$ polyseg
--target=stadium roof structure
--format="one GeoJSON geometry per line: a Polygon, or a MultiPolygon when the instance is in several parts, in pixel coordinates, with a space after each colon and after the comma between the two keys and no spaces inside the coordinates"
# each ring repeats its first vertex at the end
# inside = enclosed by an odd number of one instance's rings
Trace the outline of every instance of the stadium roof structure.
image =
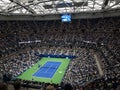
{"type": "Polygon", "coordinates": [[[12,15],[16,14],[19,15],[42,15],[55,14],[68,13],[72,13],[89,12],[93,12],[106,10],[117,9],[115,8],[119,9],[120,7],[120,0],[0,0],[0,14],[3,15],[12,15]]]}
{"type": "Polygon", "coordinates": [[[0,20],[60,20],[61,18],[61,14],[71,14],[72,18],[72,19],[97,18],[109,17],[120,16],[120,0],[0,0],[0,20]]]}

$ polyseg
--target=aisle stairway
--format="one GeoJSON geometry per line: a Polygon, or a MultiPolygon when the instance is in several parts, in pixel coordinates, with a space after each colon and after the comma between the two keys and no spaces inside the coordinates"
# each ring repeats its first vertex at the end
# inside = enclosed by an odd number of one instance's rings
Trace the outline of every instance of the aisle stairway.
{"type": "Polygon", "coordinates": [[[95,53],[94,52],[94,57],[97,65],[100,76],[103,76],[103,71],[101,65],[99,56],[95,53]]]}

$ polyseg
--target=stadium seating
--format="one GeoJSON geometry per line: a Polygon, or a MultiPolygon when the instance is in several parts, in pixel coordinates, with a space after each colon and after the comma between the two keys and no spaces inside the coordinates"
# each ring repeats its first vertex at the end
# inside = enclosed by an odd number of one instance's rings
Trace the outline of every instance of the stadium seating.
{"type": "MultiPolygon", "coordinates": [[[[61,85],[52,85],[58,90],[63,90],[65,84],[70,83],[73,88],[73,90],[78,90],[78,88],[80,88],[84,90],[113,90],[111,89],[116,90],[120,84],[120,34],[120,24],[119,26],[120,21],[120,17],[115,17],[111,18],[108,18],[84,20],[74,20],[70,23],[66,23],[64,24],[59,21],[56,21],[56,23],[52,21],[34,21],[36,22],[30,21],[0,21],[0,71],[3,75],[6,74],[7,76],[11,75],[11,80],[15,79],[18,75],[20,75],[24,72],[29,68],[33,66],[38,61],[40,57],[36,56],[35,53],[44,54],[59,55],[63,54],[64,55],[69,55],[78,57],[71,60],[71,61],[63,79],[61,85]],[[102,63],[102,67],[104,74],[103,76],[100,75],[96,64],[94,56],[97,52],[99,56],[102,63]],[[24,42],[22,43],[19,42],[24,42]]],[[[21,85],[22,87],[26,87],[31,86],[35,88],[39,87],[40,88],[46,88],[49,84],[44,83],[40,82],[36,82],[20,80],[21,81],[21,85]]]]}

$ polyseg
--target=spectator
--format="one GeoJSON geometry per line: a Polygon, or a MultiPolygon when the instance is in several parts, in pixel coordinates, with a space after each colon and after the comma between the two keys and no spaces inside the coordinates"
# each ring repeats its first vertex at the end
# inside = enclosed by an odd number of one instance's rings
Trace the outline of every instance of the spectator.
{"type": "Polygon", "coordinates": [[[0,83],[0,90],[8,90],[7,85],[4,83],[0,83]]]}
{"type": "Polygon", "coordinates": [[[46,90],[55,90],[54,86],[50,85],[49,84],[46,88],[46,90]]]}

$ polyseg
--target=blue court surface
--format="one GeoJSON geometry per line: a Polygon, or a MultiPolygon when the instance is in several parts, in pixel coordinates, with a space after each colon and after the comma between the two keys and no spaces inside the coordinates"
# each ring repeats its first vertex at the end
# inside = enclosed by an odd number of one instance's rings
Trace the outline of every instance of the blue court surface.
{"type": "Polygon", "coordinates": [[[52,78],[54,74],[58,68],[60,66],[61,62],[55,62],[49,61],[45,63],[44,66],[41,66],[38,71],[33,74],[33,76],[45,78],[52,78]]]}

